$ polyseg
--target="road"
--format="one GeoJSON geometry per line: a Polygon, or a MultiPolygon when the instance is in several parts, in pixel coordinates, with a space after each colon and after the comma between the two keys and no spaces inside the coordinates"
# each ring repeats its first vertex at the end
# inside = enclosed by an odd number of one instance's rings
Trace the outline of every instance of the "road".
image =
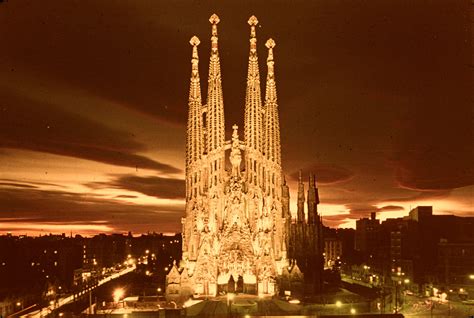
{"type": "Polygon", "coordinates": [[[474,314],[474,304],[464,303],[460,301],[438,301],[435,297],[427,298],[422,298],[414,296],[405,295],[405,302],[401,311],[400,312],[406,317],[469,317],[474,314]]]}
{"type": "Polygon", "coordinates": [[[54,310],[56,310],[65,305],[75,301],[77,297],[83,295],[104,284],[118,278],[135,270],[137,265],[132,265],[118,272],[112,274],[102,279],[94,286],[86,289],[82,291],[75,295],[71,295],[60,298],[54,303],[35,311],[29,313],[24,315],[20,315],[21,318],[40,318],[44,317],[49,314],[54,310]]]}

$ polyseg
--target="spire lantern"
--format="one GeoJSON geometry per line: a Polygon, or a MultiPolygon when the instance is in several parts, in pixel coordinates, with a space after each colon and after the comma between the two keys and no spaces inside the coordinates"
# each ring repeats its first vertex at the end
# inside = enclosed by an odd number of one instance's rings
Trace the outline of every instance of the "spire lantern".
{"type": "Polygon", "coordinates": [[[193,36],[190,40],[189,44],[190,43],[193,47],[192,58],[192,67],[193,75],[197,75],[198,69],[199,58],[198,55],[197,47],[200,43],[200,41],[198,37],[197,36],[193,36]]]}
{"type": "Polygon", "coordinates": [[[273,77],[274,73],[274,67],[273,48],[274,48],[276,44],[274,40],[271,37],[270,40],[269,38],[265,44],[265,45],[268,49],[268,55],[267,59],[268,73],[269,76],[273,77]]]}
{"type": "Polygon", "coordinates": [[[220,21],[219,16],[218,18],[217,14],[213,14],[209,19],[209,21],[212,25],[212,35],[211,39],[212,45],[212,52],[215,53],[217,52],[218,44],[217,29],[217,25],[220,21]]]}
{"type": "Polygon", "coordinates": [[[249,18],[248,23],[251,27],[250,38],[250,49],[252,53],[255,53],[256,51],[256,26],[258,23],[258,19],[253,15],[249,18]]]}

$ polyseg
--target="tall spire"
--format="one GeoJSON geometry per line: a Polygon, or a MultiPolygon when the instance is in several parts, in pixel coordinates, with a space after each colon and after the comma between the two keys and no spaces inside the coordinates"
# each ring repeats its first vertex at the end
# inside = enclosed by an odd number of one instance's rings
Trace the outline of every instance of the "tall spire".
{"type": "Polygon", "coordinates": [[[308,194],[307,198],[308,214],[308,223],[313,224],[317,223],[316,222],[317,216],[316,197],[313,174],[311,172],[309,176],[308,194]]]}
{"type": "Polygon", "coordinates": [[[211,47],[211,52],[209,68],[208,88],[207,107],[208,111],[207,118],[207,131],[208,135],[207,142],[207,151],[211,152],[223,146],[225,138],[224,113],[223,99],[221,79],[220,60],[218,50],[218,42],[217,25],[220,21],[219,17],[214,13],[209,20],[212,26],[211,47]]]}
{"type": "Polygon", "coordinates": [[[267,67],[268,69],[266,85],[265,106],[265,127],[266,131],[265,136],[265,157],[281,166],[281,156],[280,133],[279,119],[277,99],[276,86],[274,68],[273,49],[276,44],[274,40],[270,38],[265,44],[268,49],[267,67]]]}
{"type": "Polygon", "coordinates": [[[318,190],[316,186],[315,178],[314,174],[310,173],[309,181],[308,196],[307,200],[308,208],[308,223],[315,224],[319,223],[319,218],[317,206],[319,203],[319,197],[318,190]]]}
{"type": "Polygon", "coordinates": [[[250,179],[255,181],[260,174],[259,167],[256,167],[254,161],[262,151],[263,130],[262,115],[262,107],[258,61],[256,45],[257,45],[256,32],[256,28],[258,21],[255,16],[251,16],[248,21],[251,29],[250,32],[250,46],[248,70],[245,107],[244,126],[244,133],[247,155],[247,165],[246,169],[250,179]]]}
{"type": "Polygon", "coordinates": [[[193,36],[190,41],[193,48],[192,55],[192,69],[189,94],[188,107],[187,143],[187,165],[201,158],[203,150],[202,137],[202,109],[201,90],[198,66],[199,60],[197,46],[201,43],[197,36],[193,36]]]}
{"type": "Polygon", "coordinates": [[[305,219],[304,212],[304,205],[305,199],[304,188],[304,184],[302,180],[302,172],[303,171],[299,170],[298,190],[297,207],[297,219],[298,223],[304,223],[305,219]]]}

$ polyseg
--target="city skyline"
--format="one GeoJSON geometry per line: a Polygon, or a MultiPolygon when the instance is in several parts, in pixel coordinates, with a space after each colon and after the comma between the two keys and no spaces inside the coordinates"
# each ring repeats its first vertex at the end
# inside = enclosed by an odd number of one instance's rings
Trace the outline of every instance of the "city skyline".
{"type": "MultiPolygon", "coordinates": [[[[227,140],[234,122],[243,127],[246,64],[248,51],[247,18],[254,13],[260,21],[258,49],[261,69],[265,64],[265,40],[272,36],[278,44],[275,49],[284,172],[291,190],[291,212],[296,217],[297,176],[300,168],[307,179],[310,172],[315,173],[321,201],[319,208],[326,226],[354,227],[357,219],[378,211],[383,218],[404,216],[416,205],[433,205],[435,213],[473,216],[472,196],[473,184],[469,88],[471,72],[470,63],[469,21],[460,3],[446,13],[446,4],[439,3],[428,8],[410,3],[410,11],[400,4],[354,2],[345,6],[331,3],[286,5],[278,2],[258,6],[230,5],[226,7],[180,2],[171,5],[136,2],[132,4],[90,3],[66,4],[56,1],[0,3],[1,37],[8,45],[0,54],[0,66],[8,71],[0,74],[0,232],[39,234],[68,232],[87,234],[121,232],[179,232],[184,211],[184,163],[189,70],[189,38],[196,34],[202,41],[200,70],[203,75],[208,66],[209,28],[202,20],[215,12],[221,17],[219,44],[223,80],[227,140]],[[300,15],[302,9],[315,15],[300,15]]],[[[208,85],[202,80],[203,93],[208,85]]]]}

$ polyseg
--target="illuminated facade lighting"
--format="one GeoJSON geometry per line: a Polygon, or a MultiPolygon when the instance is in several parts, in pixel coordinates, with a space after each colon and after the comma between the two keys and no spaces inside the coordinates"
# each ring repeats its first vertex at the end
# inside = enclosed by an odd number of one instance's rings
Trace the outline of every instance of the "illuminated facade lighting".
{"type": "Polygon", "coordinates": [[[262,99],[257,50],[256,28],[259,22],[254,15],[247,21],[250,26],[250,45],[244,119],[244,139],[240,139],[237,125],[232,126],[233,131],[231,140],[225,140],[224,110],[217,28],[220,18],[214,14],[209,20],[212,26],[211,47],[208,82],[207,106],[202,104],[199,70],[198,46],[201,41],[195,36],[189,41],[192,46],[192,68],[189,93],[185,172],[186,194],[186,216],[183,220],[182,262],[172,267],[167,277],[167,294],[182,294],[215,296],[220,292],[242,292],[261,295],[274,295],[277,290],[277,276],[282,274],[283,268],[289,266],[286,243],[288,230],[285,225],[291,223],[291,216],[283,208],[282,197],[283,177],[281,161],[280,133],[273,51],[276,42],[270,38],[265,44],[268,49],[265,100],[262,99]],[[227,158],[226,151],[231,152],[227,158]]]}

